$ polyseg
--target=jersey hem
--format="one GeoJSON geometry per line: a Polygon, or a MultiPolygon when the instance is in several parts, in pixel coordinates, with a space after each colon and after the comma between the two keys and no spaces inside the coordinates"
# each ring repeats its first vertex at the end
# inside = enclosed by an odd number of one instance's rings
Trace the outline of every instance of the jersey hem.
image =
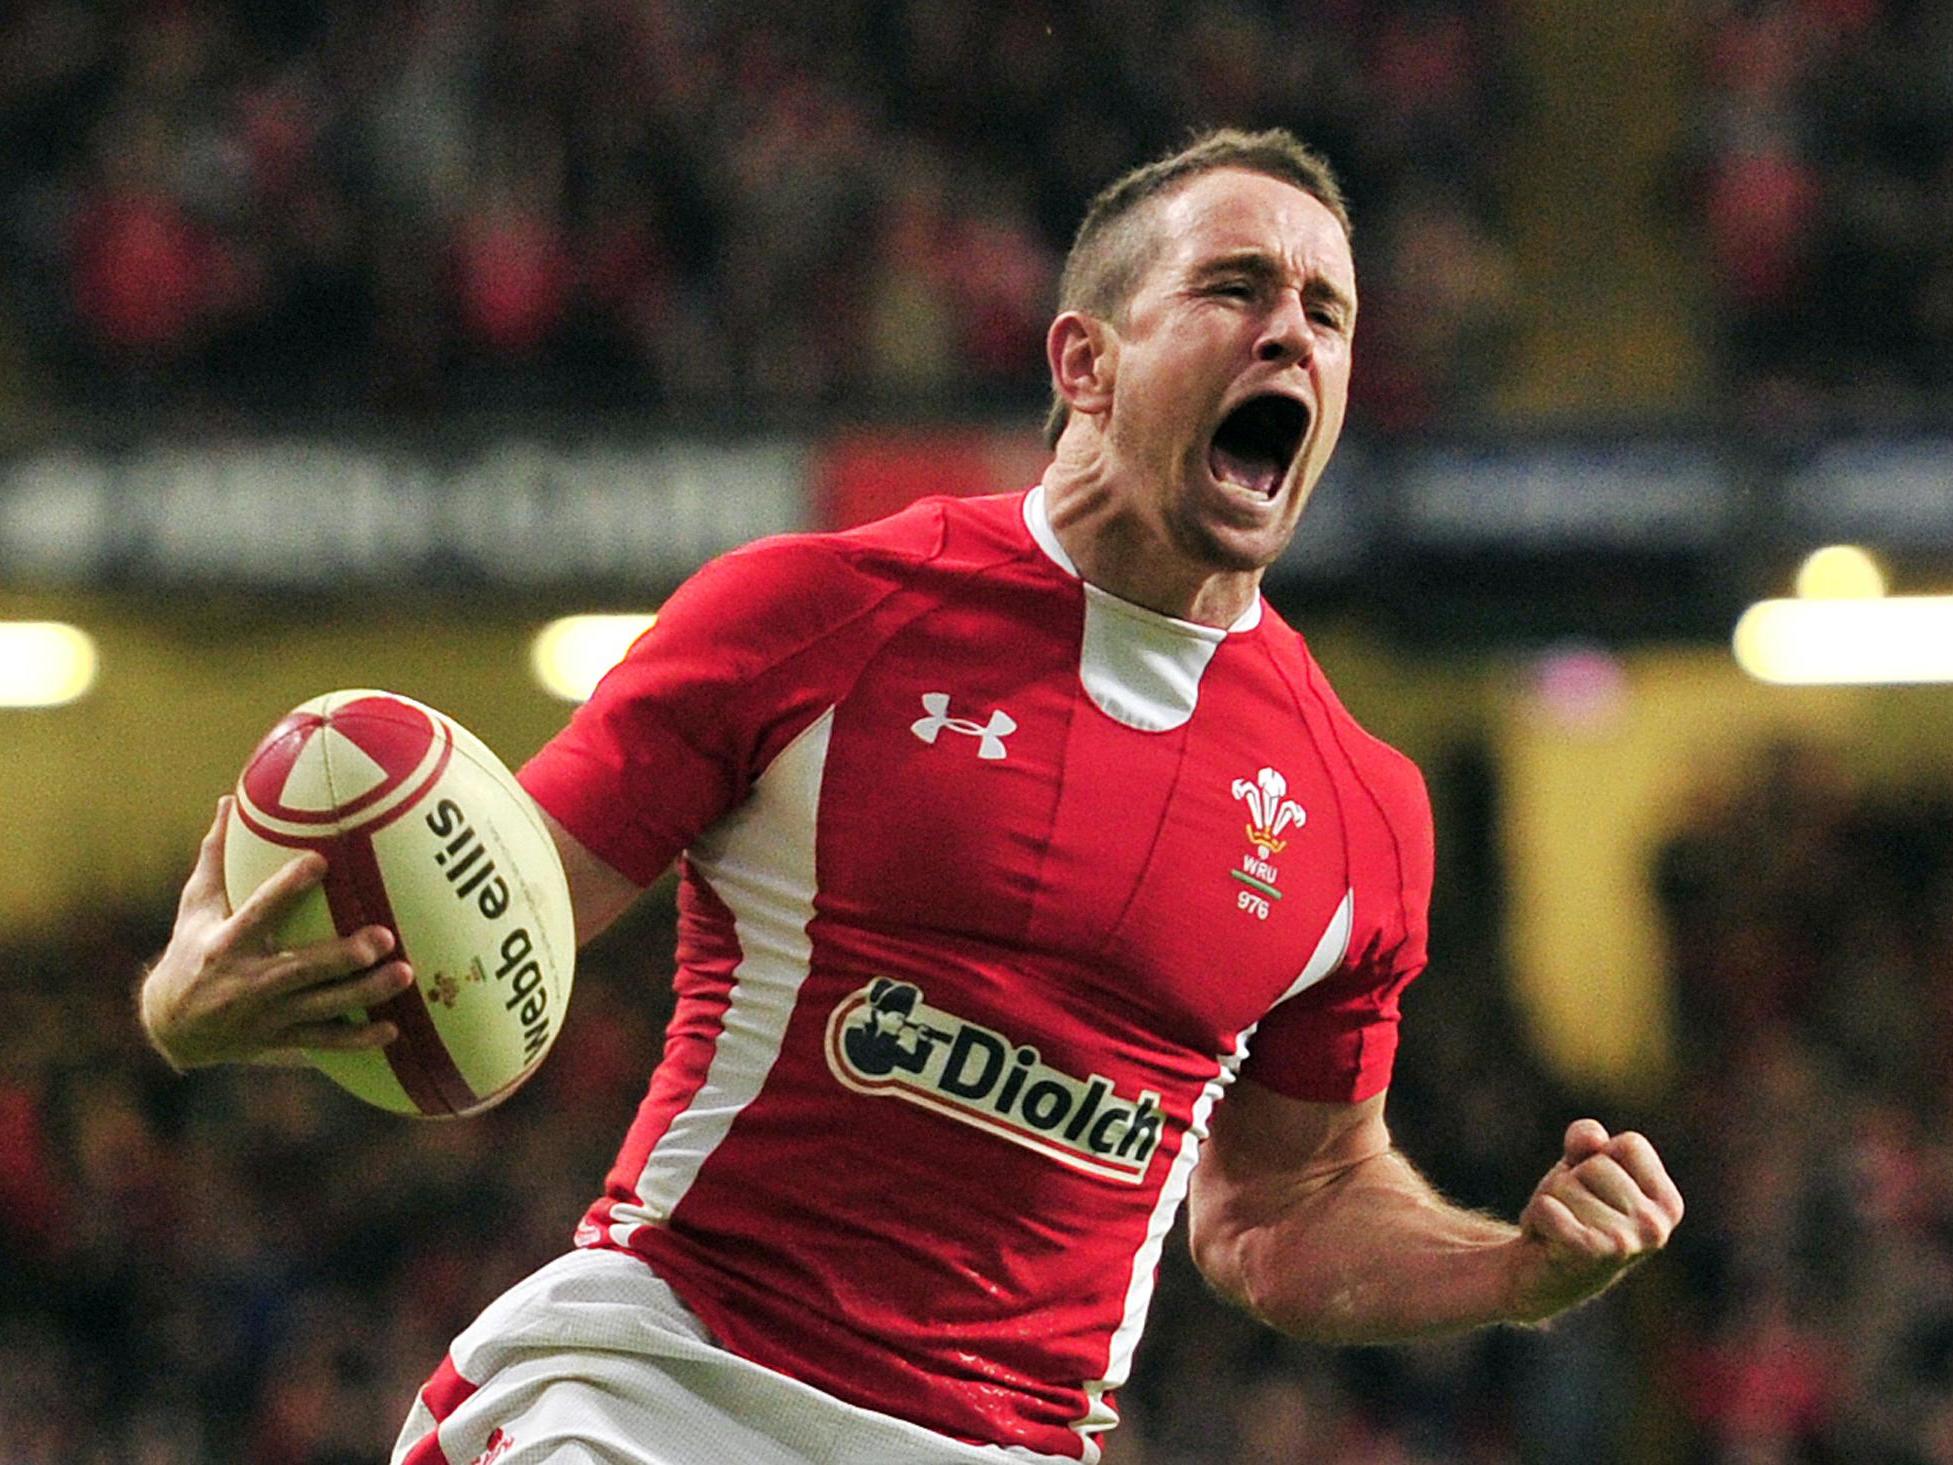
{"type": "MultiPolygon", "coordinates": [[[[721,1308],[711,1296],[686,1275],[684,1266],[668,1266],[635,1244],[619,1243],[605,1225],[595,1237],[580,1231],[576,1246],[578,1252],[601,1252],[629,1257],[666,1286],[694,1319],[710,1345],[750,1365],[765,1370],[847,1408],[916,1429],[959,1447],[1000,1452],[1000,1456],[1034,1465],[1077,1465],[1090,1454],[1056,1454],[1030,1446],[956,1434],[840,1395],[796,1375],[766,1359],[756,1356],[726,1337],[718,1318],[737,1315],[734,1307],[721,1308]]],[[[1036,1428],[1084,1445],[1090,1442],[1071,1428],[1071,1423],[1053,1420],[1036,1428]]],[[[645,1228],[633,1228],[634,1235],[643,1235],[645,1228]]]]}

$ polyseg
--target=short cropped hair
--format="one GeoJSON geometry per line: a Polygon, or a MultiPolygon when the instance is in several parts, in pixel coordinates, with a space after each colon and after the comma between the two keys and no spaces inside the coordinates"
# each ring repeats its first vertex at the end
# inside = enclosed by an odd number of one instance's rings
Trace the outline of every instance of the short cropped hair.
{"type": "MultiPolygon", "coordinates": [[[[1347,239],[1353,231],[1343,191],[1327,159],[1282,128],[1253,133],[1223,127],[1202,133],[1177,151],[1129,171],[1102,190],[1089,205],[1069,251],[1060,277],[1058,311],[1075,310],[1104,320],[1119,321],[1139,283],[1158,255],[1161,240],[1147,225],[1147,207],[1197,176],[1218,170],[1237,169],[1264,174],[1290,184],[1318,199],[1337,220],[1347,239]]],[[[1045,425],[1046,446],[1055,446],[1068,420],[1068,405],[1055,389],[1045,425]]]]}

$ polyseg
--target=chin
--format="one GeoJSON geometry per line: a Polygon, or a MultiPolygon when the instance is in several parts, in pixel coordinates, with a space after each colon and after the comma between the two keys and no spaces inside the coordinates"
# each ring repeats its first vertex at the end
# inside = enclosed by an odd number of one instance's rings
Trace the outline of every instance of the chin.
{"type": "Polygon", "coordinates": [[[1175,537],[1179,547],[1193,559],[1215,571],[1235,573],[1253,573],[1265,570],[1281,556],[1293,536],[1293,526],[1271,539],[1267,533],[1233,533],[1204,524],[1181,524],[1175,537]]]}

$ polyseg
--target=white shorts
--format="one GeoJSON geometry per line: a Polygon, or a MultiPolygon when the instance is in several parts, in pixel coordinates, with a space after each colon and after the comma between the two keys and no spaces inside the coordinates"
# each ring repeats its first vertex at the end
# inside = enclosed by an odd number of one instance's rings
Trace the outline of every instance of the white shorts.
{"type": "Polygon", "coordinates": [[[391,1465],[856,1465],[1070,1465],[1056,1457],[1013,1448],[968,1445],[887,1415],[852,1405],[728,1352],[643,1261],[614,1252],[582,1249],[553,1261],[506,1292],[454,1341],[447,1360],[419,1393],[393,1450],[391,1465]]]}

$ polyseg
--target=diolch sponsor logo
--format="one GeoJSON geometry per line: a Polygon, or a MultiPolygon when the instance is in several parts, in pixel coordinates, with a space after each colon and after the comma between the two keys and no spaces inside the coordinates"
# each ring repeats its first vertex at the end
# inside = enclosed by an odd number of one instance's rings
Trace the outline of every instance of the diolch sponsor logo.
{"type": "Polygon", "coordinates": [[[1042,1062],[1037,1049],[928,1004],[916,984],[881,977],[846,997],[831,1013],[826,1030],[826,1058],[833,1073],[847,1087],[863,1094],[902,1098],[986,1130],[1080,1171],[1130,1184],[1139,1183],[1160,1140],[1162,1117],[1157,1093],[1142,1090],[1136,1097],[1121,1096],[1109,1079],[1095,1073],[1081,1079],[1042,1062]]]}

